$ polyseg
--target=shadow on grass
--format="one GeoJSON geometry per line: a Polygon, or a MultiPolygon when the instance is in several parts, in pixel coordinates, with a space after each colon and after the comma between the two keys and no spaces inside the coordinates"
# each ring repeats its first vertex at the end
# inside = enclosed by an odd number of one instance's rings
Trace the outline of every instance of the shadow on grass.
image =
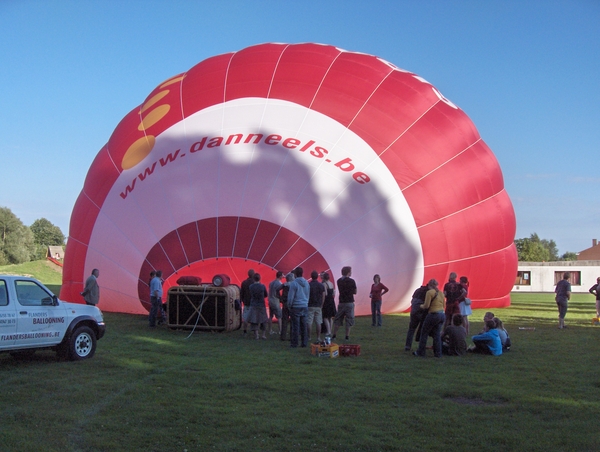
{"type": "MultiPolygon", "coordinates": [[[[238,331],[223,333],[176,331],[160,327],[148,329],[146,316],[106,313],[107,332],[93,359],[79,363],[57,363],[53,352],[40,352],[31,360],[20,362],[1,356],[0,371],[4,386],[0,430],[6,450],[39,450],[40,443],[48,450],[283,450],[409,450],[476,450],[484,444],[486,450],[596,450],[597,439],[589,421],[600,417],[600,402],[593,397],[600,385],[595,358],[600,351],[599,333],[585,326],[590,306],[575,301],[567,316],[572,315],[573,329],[556,331],[556,311],[551,297],[516,298],[511,307],[493,311],[504,320],[513,340],[513,350],[499,357],[472,355],[434,359],[429,348],[426,359],[418,359],[403,350],[409,318],[407,314],[385,315],[383,328],[370,328],[370,317],[357,317],[351,341],[362,346],[359,358],[318,358],[310,355],[310,349],[289,349],[289,343],[270,337],[265,341],[256,341],[238,331]],[[430,413],[443,413],[446,423],[430,413]],[[533,325],[536,331],[517,329],[533,325]]],[[[476,310],[471,318],[471,334],[481,330],[484,310],[476,310]]]]}

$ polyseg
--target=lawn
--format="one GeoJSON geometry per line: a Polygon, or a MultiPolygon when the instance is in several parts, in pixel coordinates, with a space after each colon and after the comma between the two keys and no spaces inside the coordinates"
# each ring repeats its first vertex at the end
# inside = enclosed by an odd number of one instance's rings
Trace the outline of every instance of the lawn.
{"type": "MultiPolygon", "coordinates": [[[[164,327],[149,330],[145,316],[106,313],[107,335],[99,342],[95,358],[79,363],[57,361],[52,351],[39,352],[31,359],[19,362],[6,354],[0,355],[0,375],[3,381],[0,436],[3,451],[235,451],[239,450],[296,451],[488,450],[492,451],[598,450],[594,425],[600,414],[600,401],[594,398],[600,387],[595,357],[600,353],[600,327],[591,325],[594,309],[593,296],[575,295],[570,303],[566,330],[556,329],[556,309],[551,294],[514,294],[512,307],[495,312],[504,321],[513,341],[513,350],[500,357],[477,356],[434,358],[430,349],[425,360],[403,351],[408,315],[385,315],[383,328],[371,328],[370,318],[359,317],[350,341],[361,345],[361,356],[354,358],[315,358],[308,349],[291,349],[273,335],[267,341],[251,339],[240,332],[221,333],[174,331],[164,327]]],[[[471,324],[471,334],[480,331],[484,312],[475,309],[471,324]]]]}

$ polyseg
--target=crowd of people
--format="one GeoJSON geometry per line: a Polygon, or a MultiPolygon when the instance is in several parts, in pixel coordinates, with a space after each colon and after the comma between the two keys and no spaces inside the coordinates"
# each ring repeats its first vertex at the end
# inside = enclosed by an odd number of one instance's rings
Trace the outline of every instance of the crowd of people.
{"type": "MultiPolygon", "coordinates": [[[[250,268],[248,278],[242,282],[240,296],[243,308],[242,319],[243,334],[248,334],[248,327],[256,339],[267,339],[268,334],[277,334],[282,341],[287,341],[288,329],[291,348],[307,347],[314,330],[316,342],[321,342],[324,336],[333,340],[337,338],[340,328],[344,327],[344,338],[348,342],[354,322],[354,300],[357,290],[351,267],[343,267],[335,287],[328,272],[319,273],[313,269],[309,280],[305,279],[303,269],[298,267],[283,277],[283,272],[277,272],[274,280],[268,284],[268,289],[261,282],[261,276],[250,268]],[[268,299],[269,313],[265,307],[265,299],[268,299]],[[337,308],[335,303],[336,287],[338,300],[337,308]],[[274,320],[277,320],[277,330],[274,329],[274,320]]],[[[413,355],[425,357],[428,339],[433,338],[433,355],[440,358],[443,354],[460,356],[469,352],[493,355],[499,355],[511,348],[510,338],[501,320],[489,312],[484,316],[484,329],[472,338],[473,345],[468,346],[469,323],[468,318],[472,313],[468,278],[462,275],[459,279],[453,271],[440,291],[437,280],[433,279],[413,292],[405,350],[412,351],[413,338],[418,345],[413,355]]],[[[371,300],[371,326],[382,327],[381,309],[383,296],[390,291],[381,281],[380,275],[375,274],[369,296],[371,300]]]]}
{"type": "MultiPolygon", "coordinates": [[[[267,334],[276,334],[285,342],[290,328],[290,344],[292,348],[309,346],[313,324],[317,342],[321,342],[323,336],[336,340],[340,327],[345,326],[345,340],[349,341],[351,330],[355,323],[354,310],[354,297],[357,292],[356,282],[352,277],[352,267],[342,267],[341,276],[337,281],[338,305],[335,304],[336,289],[328,272],[319,273],[313,269],[308,282],[304,277],[302,266],[285,275],[279,270],[267,288],[261,281],[261,276],[252,269],[248,269],[248,278],[242,282],[240,292],[243,334],[247,334],[248,326],[256,339],[267,339],[267,334]],[[277,332],[273,327],[275,319],[277,324],[277,332]],[[265,298],[269,308],[267,313],[265,298]]],[[[467,347],[467,338],[469,334],[469,317],[472,313],[468,278],[452,272],[441,291],[437,279],[432,279],[426,284],[415,290],[412,296],[408,329],[405,342],[405,351],[412,351],[413,339],[418,345],[413,354],[422,357],[426,356],[428,338],[432,336],[434,357],[440,357],[444,354],[459,356],[471,352],[498,356],[511,349],[511,339],[501,320],[491,312],[486,312],[483,319],[484,327],[478,334],[471,337],[473,345],[467,347]]],[[[151,271],[149,280],[150,298],[149,327],[155,327],[157,323],[166,323],[166,305],[163,301],[163,286],[162,271],[151,271]]],[[[382,327],[382,297],[390,291],[381,281],[380,275],[375,274],[369,295],[371,301],[372,327],[382,327]]],[[[571,295],[570,272],[565,272],[555,288],[555,299],[559,313],[558,329],[566,328],[564,321],[571,295]]],[[[99,303],[98,269],[94,269],[87,279],[82,294],[86,303],[94,305],[99,303]]],[[[596,299],[596,320],[600,319],[600,276],[589,291],[596,299]]]]}
{"type": "MultiPolygon", "coordinates": [[[[345,339],[349,340],[351,328],[354,324],[354,296],[357,292],[356,283],[351,277],[352,271],[351,267],[343,267],[341,278],[337,279],[338,304],[336,308],[335,299],[336,290],[327,272],[319,273],[313,269],[309,281],[304,278],[304,271],[302,267],[298,267],[284,277],[286,282],[282,282],[283,272],[277,272],[274,280],[270,282],[268,292],[264,285],[260,283],[261,276],[252,269],[248,270],[248,278],[241,283],[240,297],[242,304],[242,333],[247,334],[249,325],[256,339],[267,339],[267,334],[278,334],[282,341],[287,340],[288,324],[290,328],[290,344],[291,348],[307,347],[314,327],[316,341],[321,342],[325,336],[329,336],[332,340],[336,338],[340,327],[345,326],[345,339]],[[268,298],[269,312],[267,316],[264,299],[268,298]],[[277,319],[278,331],[273,330],[274,320],[277,319]]],[[[373,314],[381,326],[381,298],[388,290],[379,280],[378,274],[374,286],[374,304],[378,311],[373,314]]]]}
{"type": "Polygon", "coordinates": [[[478,334],[471,338],[473,345],[467,347],[467,337],[469,333],[469,323],[468,318],[472,313],[469,295],[469,282],[467,276],[461,276],[457,282],[457,274],[452,272],[441,291],[437,279],[431,279],[428,284],[420,287],[412,295],[409,325],[405,343],[405,351],[411,351],[413,339],[418,343],[417,350],[412,353],[416,356],[425,357],[428,338],[432,336],[434,357],[440,357],[444,354],[460,356],[470,352],[494,355],[501,355],[503,351],[510,350],[511,342],[507,332],[501,320],[488,311],[484,318],[484,329],[478,334]]]}

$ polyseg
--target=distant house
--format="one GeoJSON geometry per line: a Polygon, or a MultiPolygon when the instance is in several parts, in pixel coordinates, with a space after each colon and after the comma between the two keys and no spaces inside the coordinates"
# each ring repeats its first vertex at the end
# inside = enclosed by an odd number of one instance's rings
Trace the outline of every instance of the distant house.
{"type": "Polygon", "coordinates": [[[63,260],[64,258],[64,250],[62,246],[48,246],[47,254],[47,258],[51,258],[57,260],[63,260]]]}
{"type": "Polygon", "coordinates": [[[571,276],[570,281],[573,293],[587,293],[590,287],[596,283],[596,279],[600,276],[600,245],[597,239],[592,239],[592,247],[578,253],[576,261],[536,262],[519,262],[515,284],[512,290],[515,292],[554,292],[556,285],[562,278],[563,272],[570,272],[571,276]]]}
{"type": "Polygon", "coordinates": [[[592,239],[592,247],[586,249],[577,254],[577,261],[594,260],[600,260],[600,245],[597,239],[592,239]]]}
{"type": "Polygon", "coordinates": [[[568,261],[546,262],[519,262],[516,280],[513,289],[514,292],[554,292],[556,285],[562,278],[564,272],[570,272],[571,276],[570,281],[573,293],[587,293],[590,287],[596,283],[596,278],[600,276],[600,260],[589,260],[587,261],[568,261]]]}

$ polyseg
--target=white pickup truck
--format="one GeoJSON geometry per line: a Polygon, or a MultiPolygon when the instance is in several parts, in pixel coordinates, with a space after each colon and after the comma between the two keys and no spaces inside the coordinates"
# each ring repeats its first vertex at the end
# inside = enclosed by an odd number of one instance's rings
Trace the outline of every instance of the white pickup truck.
{"type": "Polygon", "coordinates": [[[57,351],[59,357],[74,360],[80,360],[91,358],[95,352],[97,340],[103,337],[106,329],[101,310],[94,306],[65,302],[60,300],[40,282],[32,278],[22,276],[0,275],[0,352],[9,352],[17,358],[34,355],[36,349],[51,348],[57,351]]]}

